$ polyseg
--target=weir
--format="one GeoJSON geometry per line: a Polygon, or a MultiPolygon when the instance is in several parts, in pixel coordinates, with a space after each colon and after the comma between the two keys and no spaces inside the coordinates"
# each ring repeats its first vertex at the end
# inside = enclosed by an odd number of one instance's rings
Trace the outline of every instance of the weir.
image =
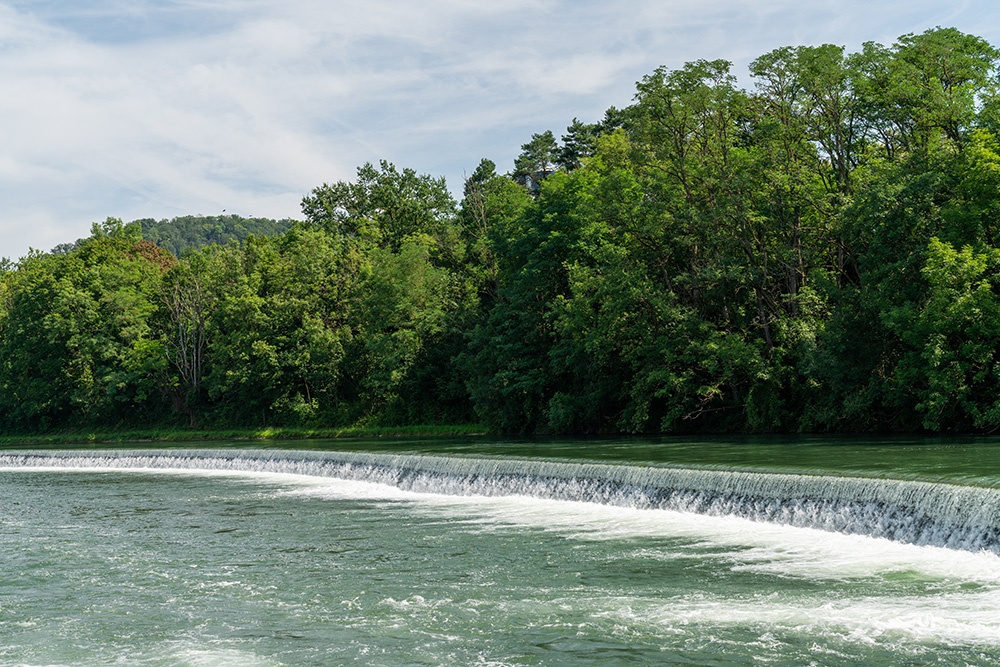
{"type": "Polygon", "coordinates": [[[419,493],[496,496],[521,495],[540,498],[597,503],[641,509],[656,509],[724,516],[882,538],[907,543],[1000,554],[1000,488],[916,480],[706,468],[648,464],[606,463],[566,460],[348,452],[245,450],[89,450],[85,451],[23,452],[0,454],[0,468],[64,468],[116,470],[190,470],[283,473],[379,483],[419,493]]]}

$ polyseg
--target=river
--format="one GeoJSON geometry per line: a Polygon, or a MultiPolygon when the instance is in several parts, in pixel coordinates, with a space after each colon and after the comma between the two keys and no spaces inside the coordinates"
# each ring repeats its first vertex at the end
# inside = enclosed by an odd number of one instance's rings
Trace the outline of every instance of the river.
{"type": "Polygon", "coordinates": [[[465,438],[450,440],[375,440],[185,446],[168,449],[0,450],[0,665],[491,665],[1000,665],[1000,441],[991,439],[636,439],[516,441],[465,438]]]}

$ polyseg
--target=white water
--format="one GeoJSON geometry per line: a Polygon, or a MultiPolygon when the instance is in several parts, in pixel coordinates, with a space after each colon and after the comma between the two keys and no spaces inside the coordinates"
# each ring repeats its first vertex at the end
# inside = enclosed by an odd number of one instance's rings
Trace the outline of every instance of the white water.
{"type": "MultiPolygon", "coordinates": [[[[811,596],[759,590],[743,598],[707,593],[665,603],[628,598],[595,600],[591,614],[625,628],[661,633],[699,626],[768,626],[790,632],[838,637],[847,642],[868,645],[888,644],[897,648],[944,644],[1000,647],[1000,558],[990,552],[957,552],[949,548],[896,543],[887,539],[841,534],[725,516],[702,516],[686,512],[632,508],[522,496],[492,497],[459,497],[403,491],[383,484],[348,481],[329,482],[314,478],[285,494],[328,499],[360,498],[414,504],[412,509],[487,534],[513,527],[543,531],[576,541],[587,540],[616,543],[667,537],[683,541],[676,548],[644,547],[621,553],[621,560],[669,564],[691,556],[692,547],[711,560],[728,562],[730,572],[822,583],[823,593],[811,596]],[[856,586],[861,582],[872,588],[870,595],[841,597],[836,593],[837,586],[856,586]],[[920,596],[887,596],[885,590],[901,586],[919,589],[920,596]]],[[[391,603],[401,611],[428,604],[420,598],[391,603]]]]}
{"type": "Polygon", "coordinates": [[[646,509],[670,510],[712,516],[733,516],[757,521],[884,538],[906,543],[1000,553],[1000,491],[996,488],[924,481],[820,474],[798,474],[644,465],[586,463],[550,460],[336,452],[182,451],[68,452],[6,454],[0,457],[0,467],[69,467],[103,469],[173,469],[279,473],[374,482],[413,492],[463,496],[501,496],[518,495],[646,509]]]}
{"type": "Polygon", "coordinates": [[[0,458],[10,499],[37,497],[38,507],[5,508],[0,534],[24,536],[2,552],[9,569],[0,587],[0,635],[12,638],[0,651],[0,665],[343,665],[704,664],[737,665],[1000,665],[1000,557],[988,550],[950,548],[954,540],[917,544],[897,525],[868,535],[830,530],[832,525],[861,526],[885,506],[906,530],[923,521],[919,536],[989,531],[996,489],[915,481],[487,458],[284,452],[97,452],[14,454],[0,458]],[[55,606],[38,612],[35,591],[46,589],[55,606]],[[14,577],[23,552],[35,554],[21,576],[14,577]],[[20,478],[35,480],[31,496],[15,486],[20,478]],[[934,513],[929,504],[942,498],[947,509],[934,513]],[[35,530],[36,519],[51,527],[35,530]]]}

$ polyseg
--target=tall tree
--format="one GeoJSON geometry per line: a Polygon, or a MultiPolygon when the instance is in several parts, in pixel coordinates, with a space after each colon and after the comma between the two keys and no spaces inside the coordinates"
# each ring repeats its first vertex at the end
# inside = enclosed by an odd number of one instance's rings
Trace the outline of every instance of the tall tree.
{"type": "Polygon", "coordinates": [[[567,171],[571,171],[582,166],[582,160],[592,155],[597,147],[597,141],[604,128],[599,124],[586,124],[574,118],[572,123],[567,128],[566,133],[561,137],[562,145],[558,151],[557,162],[558,166],[567,171]]]}
{"type": "Polygon", "coordinates": [[[198,252],[189,255],[166,274],[161,287],[161,297],[166,316],[163,338],[167,355],[180,380],[180,385],[174,397],[175,409],[187,412],[191,426],[195,425],[202,400],[202,385],[206,367],[208,345],[207,324],[216,303],[217,295],[213,293],[209,275],[212,256],[198,252]]]}
{"type": "Polygon", "coordinates": [[[456,206],[443,178],[433,178],[428,175],[419,175],[412,169],[397,170],[391,163],[382,160],[378,168],[368,163],[358,168],[356,182],[339,182],[318,187],[302,200],[302,210],[308,223],[322,228],[336,235],[366,237],[382,247],[398,250],[408,235],[429,234],[445,246],[449,244],[456,206]]]}
{"type": "Polygon", "coordinates": [[[555,172],[560,153],[560,147],[551,130],[547,130],[541,133],[532,134],[530,141],[521,146],[522,153],[515,159],[513,176],[516,181],[533,193],[537,193],[541,183],[551,174],[555,172]]]}
{"type": "Polygon", "coordinates": [[[942,140],[961,148],[975,121],[977,104],[988,91],[1000,52],[983,39],[963,33],[953,28],[935,28],[920,34],[903,35],[892,48],[868,42],[853,60],[858,74],[855,85],[864,100],[868,121],[876,141],[890,159],[909,151],[926,151],[942,140]]]}

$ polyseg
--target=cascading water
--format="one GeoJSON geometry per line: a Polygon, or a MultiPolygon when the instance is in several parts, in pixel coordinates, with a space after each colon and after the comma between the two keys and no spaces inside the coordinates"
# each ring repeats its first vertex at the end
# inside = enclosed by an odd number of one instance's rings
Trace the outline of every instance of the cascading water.
{"type": "Polygon", "coordinates": [[[621,666],[640,664],[798,667],[806,664],[866,667],[873,664],[1000,667],[1000,550],[997,532],[1000,497],[1000,443],[917,446],[826,445],[733,447],[730,443],[679,443],[655,463],[594,461],[610,451],[556,443],[547,451],[523,444],[499,457],[495,442],[474,450],[467,442],[419,445],[378,441],[357,452],[228,449],[0,451],[0,667],[124,664],[141,667],[327,665],[621,666]],[[572,449],[576,459],[551,458],[572,449]]]}
{"type": "Polygon", "coordinates": [[[231,450],[110,450],[81,452],[20,452],[0,455],[0,468],[60,467],[98,469],[175,469],[281,473],[379,483],[414,492],[464,496],[519,496],[603,504],[638,509],[659,509],[717,516],[729,516],[793,526],[890,539],[898,542],[1000,554],[1000,489],[982,486],[861,476],[777,472],[491,457],[384,454],[376,453],[231,450]]]}

